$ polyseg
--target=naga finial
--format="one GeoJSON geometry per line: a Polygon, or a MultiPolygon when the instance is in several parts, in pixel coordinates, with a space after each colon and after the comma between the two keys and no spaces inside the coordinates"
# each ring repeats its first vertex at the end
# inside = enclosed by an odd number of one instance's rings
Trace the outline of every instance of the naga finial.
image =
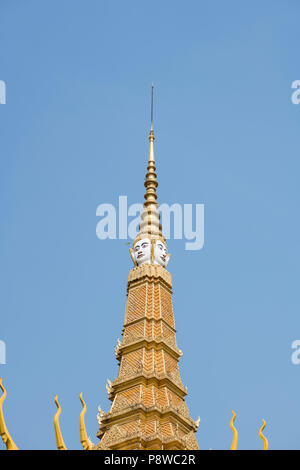
{"type": "Polygon", "coordinates": [[[55,403],[57,407],[57,411],[54,417],[54,425],[56,438],[56,442],[58,450],[67,450],[62,435],[59,423],[59,417],[61,413],[61,408],[59,404],[57,398],[57,394],[55,397],[55,403]]]}
{"type": "Polygon", "coordinates": [[[101,408],[99,404],[98,409],[97,419],[99,426],[101,425],[104,414],[104,412],[101,408]]]}
{"type": "Polygon", "coordinates": [[[195,424],[197,428],[197,430],[200,424],[200,415],[195,422],[195,424]]]}
{"type": "Polygon", "coordinates": [[[266,423],[264,419],[262,419],[263,423],[262,427],[259,429],[259,433],[258,433],[262,440],[263,440],[264,444],[264,449],[262,450],[268,450],[269,445],[268,442],[267,438],[263,435],[262,431],[263,431],[266,425],[266,423]]]}
{"type": "Polygon", "coordinates": [[[118,357],[120,352],[121,342],[119,338],[118,338],[116,347],[115,348],[115,354],[118,359],[118,357]]]}
{"type": "Polygon", "coordinates": [[[108,378],[107,380],[106,389],[109,396],[112,390],[112,383],[108,378]]]}
{"type": "Polygon", "coordinates": [[[82,393],[80,393],[79,397],[82,404],[82,411],[81,411],[79,420],[80,422],[80,440],[84,450],[91,450],[93,446],[93,444],[90,440],[87,435],[84,418],[87,408],[85,403],[82,397],[82,393]]]}
{"type": "Polygon", "coordinates": [[[0,433],[2,440],[6,446],[6,450],[19,450],[18,448],[11,437],[7,429],[4,418],[3,411],[3,403],[5,399],[7,394],[5,389],[2,383],[2,379],[0,376],[0,387],[3,393],[0,399],[0,433]]]}
{"type": "Polygon", "coordinates": [[[238,437],[238,432],[233,423],[234,423],[236,416],[235,412],[232,409],[232,414],[233,414],[232,418],[230,422],[230,426],[233,432],[233,438],[230,450],[235,450],[237,449],[238,437]]]}

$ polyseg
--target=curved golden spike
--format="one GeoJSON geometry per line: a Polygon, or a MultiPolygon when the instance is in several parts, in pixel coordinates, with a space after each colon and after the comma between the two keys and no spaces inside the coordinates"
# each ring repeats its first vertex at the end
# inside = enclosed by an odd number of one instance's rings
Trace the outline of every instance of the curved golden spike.
{"type": "Polygon", "coordinates": [[[0,434],[3,441],[6,446],[7,451],[8,450],[19,450],[18,448],[11,437],[7,429],[4,418],[3,411],[3,403],[5,399],[7,394],[5,389],[2,383],[2,379],[0,376],[0,387],[3,393],[0,399],[0,434]]]}
{"type": "Polygon", "coordinates": [[[236,416],[235,412],[232,409],[232,414],[233,414],[232,418],[230,422],[230,426],[233,432],[233,438],[230,450],[235,450],[237,449],[238,437],[238,432],[233,423],[234,423],[236,416]]]}
{"type": "Polygon", "coordinates": [[[84,418],[87,408],[85,403],[82,397],[82,391],[79,396],[83,408],[82,409],[79,420],[80,422],[80,440],[84,450],[91,450],[92,448],[92,444],[87,435],[86,430],[84,418]]]}
{"type": "Polygon", "coordinates": [[[259,429],[259,433],[258,433],[262,440],[263,440],[264,444],[264,449],[262,450],[268,450],[269,445],[268,442],[267,438],[263,435],[262,431],[263,431],[266,425],[266,423],[264,419],[262,419],[263,423],[262,427],[259,429]]]}
{"type": "Polygon", "coordinates": [[[55,397],[55,403],[57,407],[57,411],[54,417],[54,425],[56,438],[56,442],[58,450],[67,450],[67,449],[64,442],[60,428],[59,421],[59,417],[61,413],[61,408],[59,404],[57,398],[57,394],[55,397]]]}

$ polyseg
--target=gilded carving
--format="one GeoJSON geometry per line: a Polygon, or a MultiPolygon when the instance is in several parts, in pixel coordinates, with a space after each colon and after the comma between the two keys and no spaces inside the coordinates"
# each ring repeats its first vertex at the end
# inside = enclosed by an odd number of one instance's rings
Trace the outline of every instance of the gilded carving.
{"type": "Polygon", "coordinates": [[[193,431],[191,431],[185,436],[186,450],[199,450],[199,448],[197,440],[193,431]]]}

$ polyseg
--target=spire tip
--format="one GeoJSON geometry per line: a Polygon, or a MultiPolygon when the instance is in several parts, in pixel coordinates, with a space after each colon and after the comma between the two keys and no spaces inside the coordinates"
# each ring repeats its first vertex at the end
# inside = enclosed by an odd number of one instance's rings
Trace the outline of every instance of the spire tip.
{"type": "Polygon", "coordinates": [[[152,81],[151,99],[151,130],[153,130],[153,95],[154,85],[152,81]]]}

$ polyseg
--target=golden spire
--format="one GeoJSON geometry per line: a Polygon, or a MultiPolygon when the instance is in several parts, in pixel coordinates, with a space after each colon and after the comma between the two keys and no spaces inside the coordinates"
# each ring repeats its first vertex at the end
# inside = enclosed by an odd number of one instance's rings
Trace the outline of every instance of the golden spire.
{"type": "Polygon", "coordinates": [[[156,172],[154,152],[154,143],[153,118],[153,91],[154,87],[152,83],[151,106],[151,124],[149,136],[149,151],[147,171],[144,184],[146,189],[144,206],[144,210],[141,216],[141,222],[139,228],[139,232],[133,244],[134,245],[138,239],[139,240],[143,238],[160,239],[165,243],[165,239],[162,233],[162,228],[160,222],[160,216],[158,211],[158,207],[156,189],[158,185],[156,172]]]}
{"type": "Polygon", "coordinates": [[[59,417],[61,413],[61,408],[59,404],[57,398],[57,394],[55,397],[55,403],[57,407],[57,411],[54,417],[54,424],[56,439],[57,446],[58,450],[67,450],[62,435],[59,423],[59,417]]]}
{"type": "Polygon", "coordinates": [[[0,399],[0,435],[5,445],[7,450],[18,450],[18,448],[11,437],[7,429],[4,418],[3,413],[3,403],[6,397],[6,390],[3,385],[2,383],[2,379],[0,376],[0,387],[3,393],[0,399]]]}

